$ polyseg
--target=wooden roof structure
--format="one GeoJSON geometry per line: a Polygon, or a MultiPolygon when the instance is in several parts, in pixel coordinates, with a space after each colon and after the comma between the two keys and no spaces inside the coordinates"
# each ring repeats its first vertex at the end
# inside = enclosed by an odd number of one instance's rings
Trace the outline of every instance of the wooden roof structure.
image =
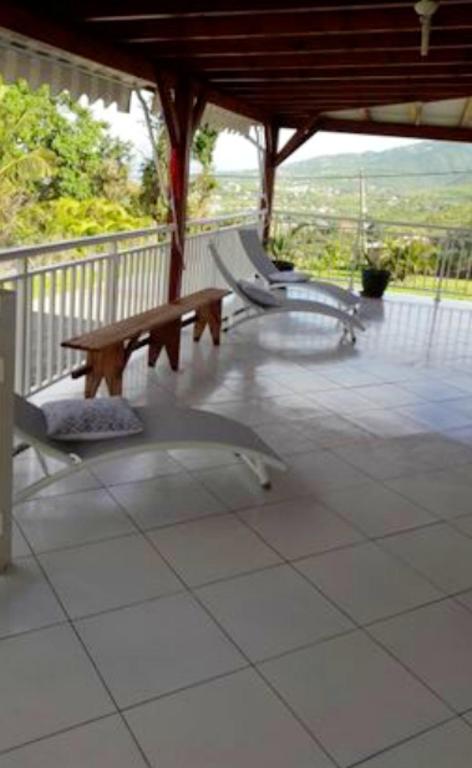
{"type": "Polygon", "coordinates": [[[171,188],[175,227],[171,264],[170,299],[179,295],[185,237],[185,207],[191,137],[209,103],[265,126],[264,206],[267,211],[266,234],[269,226],[276,168],[318,130],[353,132],[463,141],[472,141],[472,0],[289,0],[83,0],[72,5],[59,0],[2,0],[0,7],[0,28],[130,77],[158,91],[171,143],[171,188]],[[427,7],[432,11],[428,56],[421,56],[422,26],[418,11],[427,7]],[[284,147],[279,147],[280,128],[293,128],[293,135],[284,147]]]}
{"type": "MultiPolygon", "coordinates": [[[[71,5],[59,0],[6,0],[0,6],[0,26],[7,28],[112,67],[153,83],[158,72],[173,76],[184,74],[205,86],[209,101],[263,123],[274,122],[283,127],[304,129],[318,118],[318,125],[324,129],[338,128],[344,111],[358,110],[357,120],[351,117],[350,131],[369,130],[370,110],[393,104],[421,104],[453,99],[468,99],[472,94],[472,3],[468,0],[442,0],[433,18],[429,56],[420,56],[421,28],[413,0],[290,0],[168,0],[85,0],[71,5]]],[[[462,129],[468,128],[472,110],[466,109],[459,125],[443,123],[443,131],[428,132],[428,123],[422,128],[417,108],[408,135],[452,139],[462,137],[462,129]]],[[[377,133],[395,129],[376,125],[377,133]]]]}

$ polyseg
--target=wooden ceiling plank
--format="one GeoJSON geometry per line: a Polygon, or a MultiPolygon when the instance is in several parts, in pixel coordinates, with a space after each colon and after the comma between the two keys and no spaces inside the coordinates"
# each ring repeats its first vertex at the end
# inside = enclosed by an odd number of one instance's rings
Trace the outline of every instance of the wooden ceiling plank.
{"type": "Polygon", "coordinates": [[[148,59],[95,35],[91,32],[86,36],[77,35],[77,29],[72,25],[61,24],[47,19],[43,14],[38,15],[9,0],[3,0],[0,4],[0,27],[10,30],[46,44],[139,78],[152,82],[154,77],[154,67],[148,59]]]}
{"type": "Polygon", "coordinates": [[[397,51],[393,57],[391,51],[348,51],[332,53],[328,52],[316,53],[294,52],[274,54],[260,54],[256,56],[247,56],[243,60],[239,57],[214,56],[203,61],[182,57],[181,61],[182,65],[197,65],[203,68],[208,75],[222,71],[229,72],[254,71],[274,69],[279,70],[301,70],[318,68],[325,69],[340,69],[357,67],[374,68],[379,66],[393,68],[405,66],[421,67],[425,70],[447,65],[469,65],[472,61],[472,48],[446,48],[432,51],[428,58],[424,60],[417,47],[409,50],[397,51]]]}
{"type": "Polygon", "coordinates": [[[313,79],[300,82],[294,81],[279,82],[275,80],[271,81],[242,81],[228,82],[225,87],[227,92],[252,94],[273,92],[280,93],[308,93],[317,89],[332,90],[348,90],[353,93],[369,91],[373,92],[377,91],[386,92],[405,89],[410,87],[416,89],[420,87],[431,89],[448,87],[455,88],[471,85],[472,81],[472,75],[462,75],[454,78],[446,77],[432,79],[414,78],[365,79],[355,82],[350,78],[329,79],[325,78],[319,80],[313,79]]]}
{"type": "Polygon", "coordinates": [[[223,77],[212,77],[211,82],[218,85],[230,85],[239,84],[245,86],[255,84],[269,85],[273,84],[279,87],[284,84],[291,84],[326,83],[349,83],[354,82],[367,84],[379,82],[384,83],[393,82],[418,82],[432,83],[444,81],[467,80],[472,79],[472,69],[469,67],[462,70],[458,68],[447,70],[446,69],[425,74],[407,68],[399,70],[377,69],[374,74],[372,70],[364,71],[343,71],[339,73],[332,71],[328,73],[316,70],[312,73],[299,72],[297,77],[294,73],[288,76],[277,72],[269,73],[265,76],[223,77]]]}
{"type": "Polygon", "coordinates": [[[331,81],[336,80],[378,80],[384,78],[398,78],[402,79],[406,76],[411,79],[418,78],[431,80],[446,76],[472,76],[472,67],[470,63],[448,64],[441,63],[427,66],[420,64],[365,67],[366,65],[324,69],[319,67],[309,68],[293,68],[288,70],[278,68],[263,70],[244,69],[244,70],[209,72],[199,70],[214,83],[239,82],[261,82],[274,80],[278,82],[309,81],[326,79],[331,81]]]}
{"type": "Polygon", "coordinates": [[[322,116],[319,121],[319,130],[331,132],[376,135],[383,135],[400,137],[465,142],[472,142],[472,129],[441,126],[424,125],[419,126],[407,124],[375,121],[371,122],[361,120],[357,121],[339,119],[322,116]]]}
{"type": "MultiPolygon", "coordinates": [[[[181,58],[188,57],[212,57],[217,56],[236,57],[243,53],[248,56],[255,56],[264,53],[326,53],[341,54],[356,52],[418,50],[418,29],[399,32],[392,30],[381,32],[352,33],[348,36],[336,34],[320,36],[316,34],[311,34],[306,30],[298,35],[290,36],[274,36],[269,37],[258,35],[228,39],[219,38],[192,40],[160,40],[158,47],[151,38],[140,41],[139,50],[153,51],[157,57],[181,58]]],[[[472,48],[472,36],[468,30],[442,30],[440,34],[432,37],[431,52],[448,48],[472,48]]]]}
{"type": "MultiPolygon", "coordinates": [[[[406,89],[396,91],[392,93],[382,93],[381,91],[361,93],[352,93],[347,90],[340,90],[330,93],[329,91],[293,94],[288,94],[256,95],[261,104],[277,104],[282,98],[284,103],[314,102],[327,99],[334,100],[341,98],[353,102],[363,101],[382,98],[391,102],[393,98],[396,100],[403,97],[411,101],[423,101],[423,98],[418,99],[417,94],[421,92],[416,89],[406,89]]],[[[449,89],[421,90],[422,97],[440,96],[452,98],[457,98],[457,96],[468,97],[470,94],[470,88],[459,88],[453,90],[449,89]]]]}
{"type": "MultiPolygon", "coordinates": [[[[17,33],[96,63],[101,64],[139,79],[156,84],[156,68],[152,58],[142,57],[135,52],[89,32],[85,35],[78,34],[77,29],[72,26],[47,19],[43,12],[38,15],[9,0],[3,0],[0,4],[0,27],[17,33]]],[[[229,93],[221,93],[217,87],[212,86],[207,89],[208,100],[229,110],[237,112],[259,121],[267,120],[267,115],[254,104],[248,104],[229,93]]],[[[163,75],[171,75],[170,71],[161,71],[163,75]]],[[[199,84],[205,84],[200,77],[199,84]]]]}
{"type": "MultiPolygon", "coordinates": [[[[143,16],[147,18],[155,16],[169,15],[232,14],[286,11],[287,6],[286,0],[225,0],[223,5],[220,0],[179,0],[178,6],[174,0],[160,0],[157,8],[155,0],[137,0],[130,9],[128,0],[83,0],[75,10],[75,14],[98,21],[113,18],[117,20],[143,16]]],[[[326,0],[315,3],[311,3],[306,0],[295,0],[290,11],[297,12],[309,9],[314,13],[323,13],[338,10],[362,11],[368,9],[391,7],[408,7],[411,0],[326,0]]],[[[448,0],[449,4],[460,5],[465,4],[466,0],[448,0]]],[[[61,8],[61,3],[57,0],[54,4],[57,8],[61,8]]]]}
{"type": "MultiPolygon", "coordinates": [[[[362,32],[397,32],[418,30],[418,18],[412,7],[396,7],[388,6],[381,9],[368,9],[361,12],[354,10],[334,11],[317,14],[311,10],[294,14],[288,6],[285,13],[276,14],[269,12],[252,15],[239,15],[223,17],[199,16],[192,18],[181,16],[156,20],[104,22],[100,25],[100,30],[114,38],[124,41],[132,42],[151,38],[156,40],[214,38],[229,39],[242,36],[284,36],[305,34],[309,32],[314,35],[339,34],[346,36],[348,45],[350,35],[362,32]]],[[[464,13],[463,6],[453,6],[448,3],[442,3],[435,14],[434,29],[436,33],[442,30],[467,30],[472,28],[472,14],[464,13]]]]}

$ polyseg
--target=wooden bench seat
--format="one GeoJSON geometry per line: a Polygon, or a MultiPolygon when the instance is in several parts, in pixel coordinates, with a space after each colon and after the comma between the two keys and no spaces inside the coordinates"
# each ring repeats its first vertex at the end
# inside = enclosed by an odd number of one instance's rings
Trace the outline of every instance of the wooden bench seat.
{"type": "Polygon", "coordinates": [[[132,352],[146,345],[149,345],[148,360],[149,366],[154,366],[162,349],[166,349],[172,369],[178,371],[182,318],[187,315],[192,315],[190,322],[194,322],[194,340],[199,341],[204,330],[208,325],[214,344],[218,345],[220,341],[222,300],[230,291],[214,288],[207,288],[166,304],[62,342],[63,347],[86,351],[87,355],[86,364],[72,373],[73,377],[86,376],[85,397],[91,398],[95,396],[103,378],[111,395],[121,395],[123,373],[132,352]]]}

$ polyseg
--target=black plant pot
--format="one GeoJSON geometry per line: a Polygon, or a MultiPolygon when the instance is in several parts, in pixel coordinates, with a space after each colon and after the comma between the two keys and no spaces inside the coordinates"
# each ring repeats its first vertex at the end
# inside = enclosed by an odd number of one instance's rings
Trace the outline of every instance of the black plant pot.
{"type": "Polygon", "coordinates": [[[363,289],[362,296],[370,298],[381,298],[383,295],[388,285],[391,275],[389,270],[367,267],[362,270],[362,281],[363,289]]]}
{"type": "Polygon", "coordinates": [[[293,271],[294,267],[294,263],[286,260],[277,259],[273,259],[274,266],[277,270],[282,271],[293,271]]]}

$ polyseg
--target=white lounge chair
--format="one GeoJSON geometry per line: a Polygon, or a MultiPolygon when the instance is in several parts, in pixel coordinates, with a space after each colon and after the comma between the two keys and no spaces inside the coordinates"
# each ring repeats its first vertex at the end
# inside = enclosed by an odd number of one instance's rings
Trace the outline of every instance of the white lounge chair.
{"type": "Polygon", "coordinates": [[[209,246],[211,254],[219,271],[232,290],[243,302],[247,311],[242,318],[232,323],[227,330],[231,330],[238,326],[255,318],[275,314],[294,312],[305,312],[330,317],[340,322],[343,327],[343,338],[349,336],[353,345],[356,340],[355,329],[364,330],[364,326],[356,316],[332,305],[310,300],[290,298],[283,297],[255,284],[251,286],[257,290],[248,292],[250,285],[244,281],[238,281],[224,264],[215,242],[210,242],[209,246]]]}
{"type": "Polygon", "coordinates": [[[262,487],[271,488],[267,467],[285,470],[285,465],[273,450],[250,428],[240,423],[214,413],[186,408],[163,408],[141,407],[134,409],[144,427],[144,431],[130,436],[99,440],[66,442],[52,439],[47,435],[46,420],[42,409],[23,398],[15,394],[15,430],[23,443],[17,448],[16,454],[30,446],[36,451],[45,476],[17,493],[15,497],[15,503],[27,499],[46,487],[80,470],[114,458],[151,451],[200,448],[223,450],[233,453],[243,460],[257,477],[262,487]],[[50,475],[45,459],[50,456],[66,464],[65,468],[50,475]]]}
{"type": "Polygon", "coordinates": [[[238,234],[245,253],[257,272],[267,283],[269,288],[277,289],[296,285],[313,289],[320,293],[325,295],[338,302],[346,308],[356,311],[362,298],[354,292],[331,283],[311,278],[308,274],[298,271],[286,271],[277,270],[271,259],[267,254],[261,242],[256,227],[243,227],[238,230],[238,234]]]}

